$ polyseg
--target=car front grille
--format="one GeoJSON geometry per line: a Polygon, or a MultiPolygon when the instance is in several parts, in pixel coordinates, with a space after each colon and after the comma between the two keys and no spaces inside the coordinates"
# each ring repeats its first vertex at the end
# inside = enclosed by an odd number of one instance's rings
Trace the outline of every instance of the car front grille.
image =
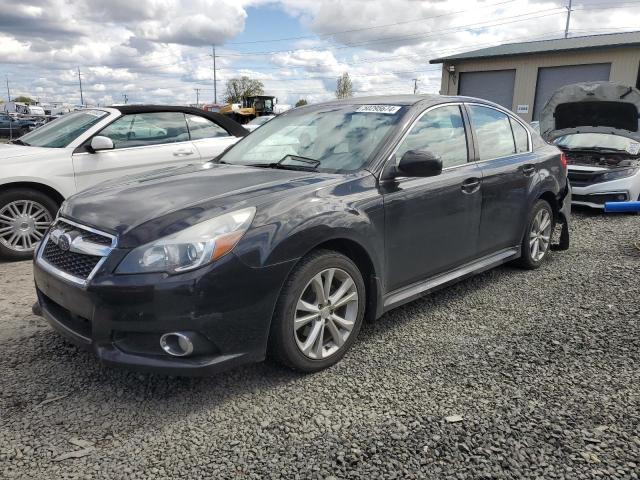
{"type": "Polygon", "coordinates": [[[602,171],[591,171],[573,170],[569,170],[568,177],[570,181],[573,186],[584,186],[595,183],[599,182],[601,178],[602,171]]]}
{"type": "Polygon", "coordinates": [[[99,232],[60,218],[52,227],[39,254],[39,260],[44,263],[56,274],[80,283],[86,283],[97,270],[102,261],[110,252],[115,243],[115,238],[108,234],[99,232]],[[61,235],[73,239],[80,239],[83,243],[68,242],[64,245],[60,241],[61,235]],[[101,255],[95,253],[101,251],[101,255]]]}
{"type": "Polygon", "coordinates": [[[81,254],[60,249],[54,242],[48,241],[43,251],[42,258],[54,267],[64,272],[84,280],[87,279],[102,257],[81,254]]]}

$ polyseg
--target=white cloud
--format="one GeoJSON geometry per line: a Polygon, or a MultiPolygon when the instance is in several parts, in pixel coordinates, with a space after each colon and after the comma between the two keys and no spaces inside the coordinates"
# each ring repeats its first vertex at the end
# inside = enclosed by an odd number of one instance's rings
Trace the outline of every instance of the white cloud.
{"type": "MultiPolygon", "coordinates": [[[[134,102],[190,103],[195,101],[195,88],[201,88],[200,98],[211,102],[213,95],[210,44],[220,45],[218,62],[218,97],[222,95],[225,79],[242,74],[263,80],[266,92],[276,94],[282,103],[294,103],[300,96],[312,101],[332,98],[336,78],[345,71],[350,72],[356,93],[411,93],[414,78],[418,78],[420,92],[437,92],[439,85],[439,67],[427,64],[430,58],[505,42],[561,35],[566,18],[559,4],[549,0],[461,0],[457,2],[405,0],[23,0],[0,0],[0,63],[10,78],[13,94],[37,95],[43,99],[79,102],[77,67],[81,67],[85,98],[94,103],[121,102],[124,93],[134,102]],[[248,7],[257,7],[252,14],[260,15],[259,6],[266,5],[294,18],[308,31],[305,38],[290,41],[223,46],[245,29],[248,7]],[[246,56],[247,51],[274,52],[246,56]]],[[[603,10],[603,0],[575,0],[571,28],[578,34],[602,32],[612,28],[631,27],[640,21],[640,13],[632,7],[603,10]]],[[[299,37],[299,33],[281,31],[278,37],[299,37]]],[[[620,1],[609,0],[613,7],[620,1]]],[[[262,32],[253,32],[259,39],[262,32]]]]}

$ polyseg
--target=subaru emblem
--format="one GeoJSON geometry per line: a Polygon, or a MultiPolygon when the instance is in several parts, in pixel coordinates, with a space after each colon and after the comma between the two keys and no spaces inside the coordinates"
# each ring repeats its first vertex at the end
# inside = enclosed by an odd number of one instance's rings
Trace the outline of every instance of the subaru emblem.
{"type": "Polygon", "coordinates": [[[61,250],[66,251],[70,250],[71,243],[72,241],[70,235],[66,234],[64,234],[59,237],[58,242],[58,246],[61,250]]]}

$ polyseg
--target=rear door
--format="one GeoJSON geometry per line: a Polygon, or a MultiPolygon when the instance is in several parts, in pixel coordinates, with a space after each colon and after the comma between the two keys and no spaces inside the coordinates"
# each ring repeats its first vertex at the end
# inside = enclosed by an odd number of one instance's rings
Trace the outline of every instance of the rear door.
{"type": "Polygon", "coordinates": [[[478,253],[482,255],[492,253],[502,249],[519,245],[521,241],[521,236],[528,212],[527,199],[531,184],[537,174],[537,163],[531,150],[531,141],[529,133],[521,123],[512,116],[496,108],[478,104],[467,104],[466,106],[473,131],[475,142],[477,163],[482,173],[482,210],[478,243],[478,253]]]}
{"type": "Polygon", "coordinates": [[[189,138],[189,134],[184,113],[180,112],[156,112],[152,113],[131,114],[122,116],[96,134],[110,138],[114,144],[115,149],[93,153],[74,153],[73,158],[77,189],[79,191],[106,180],[126,176],[164,167],[189,163],[200,160],[200,154],[189,138]]]}
{"type": "Polygon", "coordinates": [[[191,139],[203,161],[207,161],[213,159],[229,146],[240,140],[228,132],[221,126],[206,118],[197,115],[187,114],[186,117],[191,139]]]}
{"type": "Polygon", "coordinates": [[[399,177],[381,185],[385,203],[387,290],[394,290],[463,264],[474,257],[478,234],[481,210],[480,168],[474,163],[469,161],[469,142],[460,104],[438,106],[425,112],[412,126],[394,153],[397,162],[407,150],[428,151],[441,157],[444,169],[440,175],[426,178],[399,177]]]}

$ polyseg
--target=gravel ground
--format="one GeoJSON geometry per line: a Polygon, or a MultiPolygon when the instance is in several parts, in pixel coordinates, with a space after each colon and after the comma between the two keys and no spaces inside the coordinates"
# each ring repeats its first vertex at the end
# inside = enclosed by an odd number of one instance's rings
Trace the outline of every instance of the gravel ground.
{"type": "Polygon", "coordinates": [[[29,263],[0,264],[0,352],[0,478],[58,479],[63,478],[208,478],[476,478],[637,478],[640,474],[640,252],[631,245],[640,237],[640,219],[636,216],[609,216],[584,212],[574,215],[572,250],[554,254],[539,271],[527,272],[504,266],[396,310],[364,328],[352,352],[337,367],[306,377],[267,363],[239,369],[211,378],[182,380],[102,368],[93,357],[64,342],[29,311],[34,297],[29,263]]]}

